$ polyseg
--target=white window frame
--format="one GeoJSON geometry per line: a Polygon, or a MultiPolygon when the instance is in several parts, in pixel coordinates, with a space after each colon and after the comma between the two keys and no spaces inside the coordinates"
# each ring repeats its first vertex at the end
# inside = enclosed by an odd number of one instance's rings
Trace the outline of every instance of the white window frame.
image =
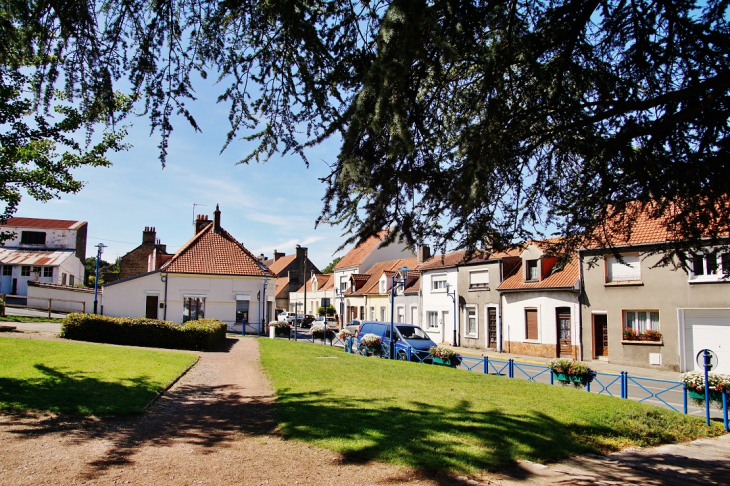
{"type": "Polygon", "coordinates": [[[440,329],[439,319],[437,311],[426,311],[426,329],[432,329],[430,330],[440,329]]]}
{"type": "Polygon", "coordinates": [[[340,293],[342,293],[348,290],[349,286],[349,279],[347,275],[343,275],[345,276],[340,276],[340,283],[339,287],[340,289],[340,293]]]}
{"type": "Polygon", "coordinates": [[[631,329],[638,333],[645,332],[649,330],[653,330],[660,331],[660,314],[658,309],[631,309],[622,311],[623,329],[631,329]],[[653,314],[656,314],[656,320],[655,322],[653,314]],[[643,323],[639,318],[643,316],[643,323]],[[632,321],[633,325],[629,325],[629,321],[632,321]],[[633,315],[633,318],[628,317],[633,315]]]}
{"type": "Polygon", "coordinates": [[[386,311],[386,307],[385,306],[381,306],[380,309],[380,315],[381,319],[380,320],[381,322],[385,322],[386,311]]]}
{"type": "Polygon", "coordinates": [[[605,278],[606,283],[619,283],[641,282],[641,264],[640,255],[638,254],[631,254],[621,255],[623,263],[619,262],[619,259],[615,255],[610,255],[605,258],[605,263],[606,267],[605,278]]]}
{"type": "Polygon", "coordinates": [[[405,306],[401,305],[396,307],[396,322],[401,324],[405,323],[405,306]]]}
{"type": "Polygon", "coordinates": [[[479,270],[475,270],[469,271],[468,277],[469,279],[469,290],[490,290],[490,280],[489,269],[481,269],[479,270]],[[477,280],[476,282],[473,280],[477,280]]]}
{"type": "Polygon", "coordinates": [[[525,281],[535,281],[539,280],[540,276],[540,259],[527,259],[525,265],[525,281]],[[531,264],[534,263],[535,273],[535,277],[530,276],[531,264]]]}
{"type": "Polygon", "coordinates": [[[432,292],[446,292],[447,276],[446,274],[437,274],[431,276],[431,288],[430,286],[432,292]]]}
{"type": "MultiPolygon", "coordinates": [[[[690,254],[691,258],[689,276],[689,280],[692,282],[700,282],[727,281],[726,271],[730,273],[730,268],[727,270],[723,264],[723,255],[727,254],[714,251],[708,251],[708,253],[704,253],[690,254]],[[695,274],[695,259],[701,257],[702,259],[703,274],[695,274]],[[716,268],[714,273],[708,273],[708,257],[715,257],[716,268]]],[[[730,256],[726,257],[730,262],[730,256]]]]}
{"type": "Polygon", "coordinates": [[[479,330],[479,313],[477,305],[467,305],[465,308],[466,315],[465,318],[465,336],[472,338],[478,338],[479,330]],[[474,322],[473,332],[469,332],[469,323],[471,318],[470,313],[471,311],[475,312],[473,316],[474,322]]]}

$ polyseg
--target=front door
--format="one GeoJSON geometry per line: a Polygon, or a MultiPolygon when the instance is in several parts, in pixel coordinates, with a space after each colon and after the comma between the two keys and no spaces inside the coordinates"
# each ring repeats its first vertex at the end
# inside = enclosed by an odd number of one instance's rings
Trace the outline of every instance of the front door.
{"type": "Polygon", "coordinates": [[[159,295],[146,295],[146,312],[145,317],[149,319],[158,319],[158,305],[159,295]]]}
{"type": "Polygon", "coordinates": [[[571,325],[571,317],[569,311],[567,312],[559,310],[557,315],[559,342],[559,356],[563,356],[572,357],[571,325]]]}
{"type": "Polygon", "coordinates": [[[490,307],[488,310],[488,348],[495,349],[497,348],[497,309],[490,307]]]}
{"type": "Polygon", "coordinates": [[[608,345],[607,322],[607,314],[593,314],[594,330],[594,343],[595,355],[596,357],[603,356],[608,356],[608,345]]]}

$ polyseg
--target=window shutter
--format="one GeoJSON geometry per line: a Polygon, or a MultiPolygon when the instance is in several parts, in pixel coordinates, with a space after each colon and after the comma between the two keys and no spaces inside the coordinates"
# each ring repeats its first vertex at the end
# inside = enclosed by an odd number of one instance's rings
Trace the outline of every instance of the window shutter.
{"type": "Polygon", "coordinates": [[[623,257],[624,263],[619,262],[616,257],[612,256],[606,259],[607,269],[607,281],[611,282],[641,281],[640,270],[640,266],[639,257],[635,255],[633,256],[625,255],[623,257]]]}
{"type": "Polygon", "coordinates": [[[531,340],[538,340],[538,330],[537,309],[525,309],[526,327],[526,339],[531,340]]]}

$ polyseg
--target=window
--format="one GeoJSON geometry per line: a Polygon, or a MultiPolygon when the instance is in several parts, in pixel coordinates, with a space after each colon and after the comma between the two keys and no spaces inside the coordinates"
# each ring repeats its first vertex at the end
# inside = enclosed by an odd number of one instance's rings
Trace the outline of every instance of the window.
{"type": "Polygon", "coordinates": [[[341,276],[340,279],[340,292],[344,292],[348,290],[349,285],[348,284],[348,277],[346,276],[341,276]]]}
{"type": "Polygon", "coordinates": [[[445,288],[447,282],[446,275],[435,275],[433,276],[432,277],[432,282],[431,289],[434,291],[446,289],[445,288]]]}
{"type": "Polygon", "coordinates": [[[370,320],[375,320],[375,308],[371,306],[370,309],[370,320]]]}
{"type": "Polygon", "coordinates": [[[53,277],[53,267],[43,267],[43,277],[53,277]]]}
{"type": "Polygon", "coordinates": [[[360,320],[364,320],[365,318],[365,308],[364,306],[360,306],[360,320]]]}
{"type": "Polygon", "coordinates": [[[720,254],[716,252],[712,252],[705,254],[696,254],[692,255],[690,280],[717,280],[726,276],[726,273],[730,273],[730,254],[726,253],[720,254]]]}
{"type": "Polygon", "coordinates": [[[427,311],[427,324],[428,328],[432,329],[436,329],[439,328],[438,317],[438,313],[429,311],[428,313],[427,311]]]}
{"type": "Polygon", "coordinates": [[[36,266],[32,267],[32,273],[39,274],[40,276],[41,271],[41,267],[39,266],[36,266]]]}
{"type": "Polygon", "coordinates": [[[639,255],[621,255],[623,262],[621,262],[614,256],[606,257],[606,283],[635,282],[641,281],[640,264],[639,255]]]}
{"type": "Polygon", "coordinates": [[[72,286],[74,285],[74,275],[69,275],[69,285],[72,286]]]}
{"type": "Polygon", "coordinates": [[[193,320],[204,319],[205,298],[204,296],[184,296],[183,322],[193,320]]]}
{"type": "Polygon", "coordinates": [[[527,340],[538,340],[538,328],[537,309],[533,308],[525,308],[525,336],[527,340]]]}
{"type": "Polygon", "coordinates": [[[397,322],[400,323],[405,323],[405,308],[401,306],[397,308],[397,322]]]}
{"type": "Polygon", "coordinates": [[[538,260],[527,260],[527,269],[526,280],[539,280],[538,273],[538,260]]]}
{"type": "Polygon", "coordinates": [[[46,232],[26,231],[21,231],[21,244],[45,245],[46,237],[46,232]]]}
{"type": "Polygon", "coordinates": [[[489,270],[481,270],[479,271],[475,271],[469,272],[469,289],[482,289],[489,290],[489,270]]]}
{"type": "Polygon", "coordinates": [[[381,280],[380,283],[380,293],[382,294],[386,293],[386,282],[383,280],[381,280]]]}
{"type": "Polygon", "coordinates": [[[466,331],[467,335],[475,336],[477,333],[477,309],[473,307],[469,307],[467,310],[467,320],[466,331]]]}
{"type": "Polygon", "coordinates": [[[640,310],[636,311],[630,310],[632,311],[624,311],[624,326],[626,329],[630,329],[638,333],[645,332],[649,330],[659,330],[659,311],[651,310],[640,310]]]}
{"type": "Polygon", "coordinates": [[[380,307],[380,321],[385,321],[385,317],[386,309],[385,307],[380,307]]]}
{"type": "Polygon", "coordinates": [[[62,273],[61,278],[61,285],[66,285],[67,274],[66,273],[62,273]]]}
{"type": "Polygon", "coordinates": [[[30,276],[31,268],[30,266],[22,266],[21,269],[21,276],[30,276]]]}
{"type": "Polygon", "coordinates": [[[242,323],[247,324],[249,321],[249,300],[236,300],[235,321],[237,325],[242,323]]]}
{"type": "Polygon", "coordinates": [[[11,276],[12,274],[12,266],[8,265],[4,265],[3,268],[2,275],[5,276],[11,276]]]}

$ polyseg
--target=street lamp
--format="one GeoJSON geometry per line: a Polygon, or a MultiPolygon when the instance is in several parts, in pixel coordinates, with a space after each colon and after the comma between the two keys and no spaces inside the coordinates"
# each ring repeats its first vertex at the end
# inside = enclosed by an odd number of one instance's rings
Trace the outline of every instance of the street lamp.
{"type": "Polygon", "coordinates": [[[107,246],[102,243],[100,243],[94,246],[98,249],[96,261],[95,281],[94,292],[94,303],[93,310],[94,314],[97,314],[98,300],[98,292],[99,270],[99,264],[103,250],[107,246]]]}
{"type": "Polygon", "coordinates": [[[447,291],[447,295],[451,298],[453,302],[454,314],[454,319],[453,340],[452,345],[457,347],[457,324],[456,301],[456,289],[452,292],[448,291],[452,284],[446,283],[445,286],[447,291]]]}
{"type": "Polygon", "coordinates": [[[337,289],[335,289],[335,296],[340,299],[340,310],[339,314],[340,322],[340,328],[343,329],[345,325],[344,320],[344,293],[340,291],[337,289]]]}
{"type": "Polygon", "coordinates": [[[390,359],[395,359],[394,346],[395,339],[394,328],[394,299],[398,286],[403,286],[404,290],[406,285],[408,268],[404,267],[392,276],[390,298],[391,310],[390,329],[389,352],[390,359]],[[400,279],[396,278],[401,275],[400,279]]]}

